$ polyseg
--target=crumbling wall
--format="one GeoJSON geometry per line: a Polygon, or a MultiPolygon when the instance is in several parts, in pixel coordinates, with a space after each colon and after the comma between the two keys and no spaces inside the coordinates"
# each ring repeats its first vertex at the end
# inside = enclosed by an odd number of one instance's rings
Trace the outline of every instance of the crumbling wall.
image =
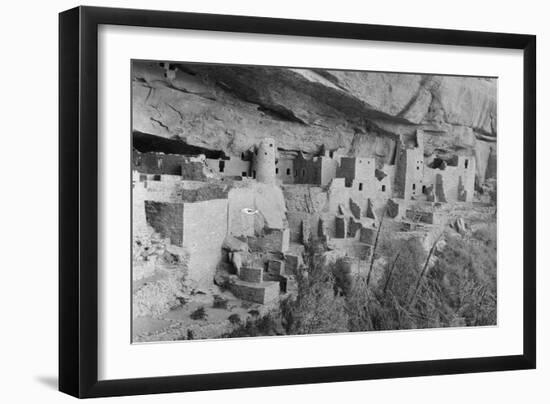
{"type": "Polygon", "coordinates": [[[302,228],[303,225],[309,225],[310,232],[315,238],[318,233],[318,225],[321,212],[326,209],[327,199],[327,193],[322,187],[312,187],[301,185],[289,185],[283,187],[284,198],[286,202],[288,224],[290,231],[290,238],[292,242],[302,242],[303,229],[302,228]]]}
{"type": "Polygon", "coordinates": [[[339,166],[336,172],[336,178],[345,178],[345,183],[346,187],[351,187],[354,180],[358,183],[369,183],[374,181],[375,177],[375,158],[357,157],[341,157],[339,166]]]}
{"type": "Polygon", "coordinates": [[[476,158],[469,156],[459,156],[457,169],[460,180],[460,184],[462,187],[462,192],[459,191],[459,201],[461,196],[462,198],[463,196],[464,202],[471,202],[473,199],[475,186],[476,168],[476,158]]]}
{"type": "Polygon", "coordinates": [[[247,177],[251,175],[251,162],[241,158],[231,157],[228,159],[206,159],[206,164],[213,172],[222,176],[236,176],[247,177]]]}
{"type": "Polygon", "coordinates": [[[395,174],[393,188],[393,197],[404,199],[406,195],[407,177],[407,155],[406,150],[401,142],[398,142],[396,147],[395,168],[395,174]]]}
{"type": "Polygon", "coordinates": [[[206,163],[206,159],[204,155],[195,156],[185,157],[181,165],[181,180],[200,181],[205,181],[209,178],[215,178],[216,176],[213,171],[208,167],[206,163]]]}
{"type": "Polygon", "coordinates": [[[294,168],[295,172],[294,184],[302,184],[321,185],[321,160],[317,158],[306,159],[300,152],[294,161],[294,168]]]}
{"type": "Polygon", "coordinates": [[[355,177],[355,158],[345,157],[341,157],[339,166],[336,173],[336,178],[342,178],[345,180],[344,183],[346,187],[351,187],[353,181],[355,177]]]}
{"type": "Polygon", "coordinates": [[[132,227],[133,235],[147,233],[147,225],[145,211],[145,197],[146,191],[145,186],[145,182],[139,181],[139,174],[137,171],[133,171],[132,198],[132,227]]]}
{"type": "Polygon", "coordinates": [[[355,179],[368,181],[372,180],[375,176],[375,158],[356,157],[355,160],[355,179]]]}
{"type": "Polygon", "coordinates": [[[294,159],[288,158],[278,158],[276,161],[276,177],[284,184],[293,184],[295,175],[294,174],[294,159]]]}
{"type": "Polygon", "coordinates": [[[168,154],[151,152],[147,153],[141,153],[134,149],[132,158],[133,168],[141,173],[152,174],[158,174],[181,175],[181,166],[185,161],[185,156],[176,154],[168,154]]]}
{"type": "Polygon", "coordinates": [[[435,178],[435,198],[437,202],[443,202],[443,203],[447,202],[446,194],[445,189],[445,185],[442,174],[438,173],[435,178]]]}
{"type": "Polygon", "coordinates": [[[416,143],[414,147],[407,146],[401,141],[398,142],[396,151],[394,189],[394,196],[401,199],[409,200],[422,195],[422,187],[424,183],[424,149],[423,132],[419,129],[416,133],[416,143]]]}
{"type": "Polygon", "coordinates": [[[183,241],[183,204],[179,203],[170,203],[146,200],[145,203],[145,212],[147,223],[158,233],[165,238],[170,238],[171,243],[175,245],[181,246],[183,241]]]}
{"type": "Polygon", "coordinates": [[[331,183],[331,182],[336,176],[338,165],[338,161],[334,159],[329,157],[324,156],[319,158],[320,162],[320,185],[325,186],[331,183]]]}
{"type": "Polygon", "coordinates": [[[265,233],[261,236],[257,237],[249,237],[248,242],[249,246],[252,251],[260,251],[279,252],[283,253],[288,251],[289,247],[290,237],[289,233],[289,229],[265,229],[265,233]]]}
{"type": "Polygon", "coordinates": [[[457,156],[457,165],[445,165],[443,169],[426,167],[424,177],[424,193],[428,196],[430,186],[434,186],[435,196],[435,201],[440,202],[455,202],[459,201],[466,202],[471,202],[473,199],[475,183],[476,167],[476,161],[474,157],[461,156],[457,156]]]}

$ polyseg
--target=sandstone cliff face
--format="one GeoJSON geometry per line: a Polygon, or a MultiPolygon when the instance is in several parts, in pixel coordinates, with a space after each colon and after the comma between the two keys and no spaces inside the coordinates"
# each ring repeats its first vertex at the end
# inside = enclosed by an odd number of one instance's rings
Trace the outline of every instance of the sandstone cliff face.
{"type": "Polygon", "coordinates": [[[475,155],[478,161],[478,175],[480,180],[496,175],[494,169],[487,170],[488,162],[494,159],[497,131],[497,84],[495,79],[463,77],[283,68],[190,64],[171,64],[168,74],[166,68],[155,62],[136,62],[133,66],[132,78],[133,100],[133,130],[166,138],[181,139],[188,144],[238,155],[268,136],[275,139],[278,147],[291,151],[298,150],[315,153],[323,146],[331,150],[340,149],[349,155],[375,156],[380,164],[393,161],[396,140],[400,137],[406,140],[419,128],[424,129],[429,136],[425,141],[427,154],[433,153],[441,155],[452,153],[475,155]]]}

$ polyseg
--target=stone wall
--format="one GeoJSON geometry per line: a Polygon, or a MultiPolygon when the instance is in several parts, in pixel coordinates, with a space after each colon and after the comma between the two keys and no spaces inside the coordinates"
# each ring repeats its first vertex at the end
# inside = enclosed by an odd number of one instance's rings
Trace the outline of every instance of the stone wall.
{"type": "Polygon", "coordinates": [[[184,155],[172,154],[156,153],[154,152],[144,153],[134,150],[132,158],[133,168],[141,173],[152,174],[160,174],[181,175],[181,166],[185,159],[184,155]]]}
{"type": "Polygon", "coordinates": [[[252,172],[252,177],[261,183],[270,184],[274,184],[276,176],[275,168],[275,162],[277,150],[275,146],[275,141],[270,138],[264,138],[259,144],[254,152],[252,172]]]}
{"type": "Polygon", "coordinates": [[[249,209],[255,210],[255,194],[253,188],[245,187],[240,188],[232,188],[228,194],[228,233],[235,236],[254,236],[254,222],[256,218],[256,215],[247,214],[244,210],[249,209]]]}
{"type": "Polygon", "coordinates": [[[259,283],[250,283],[239,280],[235,280],[230,287],[231,290],[234,295],[241,299],[261,304],[268,304],[277,300],[279,296],[279,291],[280,289],[279,282],[271,281],[259,283]]]}
{"type": "Polygon", "coordinates": [[[425,170],[423,185],[425,187],[433,186],[435,191],[436,202],[472,202],[475,189],[476,161],[474,157],[458,156],[457,162],[456,166],[450,165],[446,165],[443,169],[426,167],[425,170]]]}
{"type": "Polygon", "coordinates": [[[281,181],[284,184],[293,184],[295,176],[294,165],[294,159],[288,158],[278,158],[276,161],[276,175],[277,179],[281,181]]]}
{"type": "Polygon", "coordinates": [[[302,222],[308,222],[310,229],[310,233],[315,237],[318,233],[317,227],[319,222],[320,217],[322,211],[328,208],[327,205],[328,198],[327,191],[320,187],[316,187],[301,185],[289,185],[283,187],[284,197],[286,202],[288,226],[290,230],[290,238],[292,242],[302,242],[302,222]]]}
{"type": "Polygon", "coordinates": [[[228,203],[227,199],[216,199],[192,203],[185,203],[183,207],[183,245],[189,253],[188,276],[190,280],[200,286],[208,287],[212,284],[217,265],[221,260],[222,248],[223,242],[227,233],[227,209],[228,203]]]}
{"type": "Polygon", "coordinates": [[[213,172],[222,176],[237,176],[246,177],[251,176],[251,162],[241,158],[231,157],[228,159],[206,159],[206,164],[213,172]]]}
{"type": "Polygon", "coordinates": [[[294,184],[302,184],[321,185],[321,160],[317,158],[306,159],[300,152],[294,161],[294,167],[295,173],[294,184]]]}
{"type": "Polygon", "coordinates": [[[255,267],[243,266],[240,270],[239,275],[240,279],[246,282],[259,283],[263,281],[263,268],[259,267],[255,267]]]}
{"type": "Polygon", "coordinates": [[[319,157],[320,163],[320,184],[318,185],[324,186],[329,185],[336,176],[338,165],[338,160],[329,157],[323,156],[319,157]]]}
{"type": "Polygon", "coordinates": [[[132,198],[132,227],[133,235],[137,235],[142,234],[147,232],[147,225],[145,213],[145,205],[144,201],[145,193],[145,183],[139,181],[139,174],[136,170],[133,173],[132,198]]]}
{"type": "Polygon", "coordinates": [[[175,245],[182,246],[183,240],[183,205],[180,203],[171,203],[146,200],[145,203],[145,212],[147,223],[158,233],[164,238],[170,238],[170,242],[175,245]]]}
{"type": "Polygon", "coordinates": [[[290,238],[289,229],[266,229],[265,234],[260,237],[248,237],[248,243],[252,251],[257,251],[284,252],[288,251],[290,238]]]}

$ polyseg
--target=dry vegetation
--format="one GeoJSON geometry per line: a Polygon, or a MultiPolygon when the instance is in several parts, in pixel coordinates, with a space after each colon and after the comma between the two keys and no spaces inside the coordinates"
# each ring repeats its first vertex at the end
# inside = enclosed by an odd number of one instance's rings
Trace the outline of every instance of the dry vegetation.
{"type": "Polygon", "coordinates": [[[462,235],[452,231],[446,231],[438,248],[433,250],[433,257],[427,266],[428,254],[416,239],[402,240],[382,239],[376,253],[378,258],[384,258],[387,264],[379,282],[369,282],[366,275],[359,275],[352,278],[338,275],[337,265],[322,266],[317,255],[310,255],[307,270],[298,276],[298,294],[282,302],[280,309],[266,316],[248,321],[225,336],[230,337],[289,334],[287,335],[383,330],[410,329],[462,326],[496,325],[496,225],[490,224],[478,230],[462,235]]]}

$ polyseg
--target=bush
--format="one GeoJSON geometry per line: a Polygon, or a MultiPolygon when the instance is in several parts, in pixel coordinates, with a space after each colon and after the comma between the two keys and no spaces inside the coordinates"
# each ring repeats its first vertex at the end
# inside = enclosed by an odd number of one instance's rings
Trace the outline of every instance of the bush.
{"type": "Polygon", "coordinates": [[[379,245],[379,255],[385,257],[388,264],[378,285],[373,284],[367,285],[364,276],[356,277],[350,290],[346,295],[346,310],[349,321],[348,328],[352,331],[385,330],[398,329],[491,325],[496,323],[496,228],[492,225],[488,225],[467,236],[461,236],[454,233],[447,234],[445,238],[446,244],[437,254],[434,265],[421,275],[427,256],[417,239],[403,240],[384,239],[379,245]],[[399,253],[398,258],[393,268],[393,262],[399,253]]]}
{"type": "Polygon", "coordinates": [[[241,318],[238,314],[234,313],[235,314],[231,314],[228,318],[229,322],[233,325],[240,325],[242,322],[241,318]]]}
{"type": "Polygon", "coordinates": [[[437,283],[441,295],[453,317],[463,319],[464,324],[469,326],[492,325],[496,324],[496,227],[489,226],[475,232],[469,237],[453,237],[448,239],[445,247],[432,271],[430,278],[437,283]]]}
{"type": "Polygon", "coordinates": [[[227,309],[228,301],[227,299],[223,297],[218,295],[214,295],[213,306],[214,308],[227,309]]]}
{"type": "Polygon", "coordinates": [[[298,285],[298,292],[296,297],[284,300],[281,304],[281,309],[286,330],[288,334],[308,334],[341,332],[348,331],[347,324],[348,320],[345,308],[345,299],[335,292],[335,280],[330,268],[324,268],[316,257],[310,257],[308,271],[299,273],[296,278],[298,285]]]}
{"type": "Polygon", "coordinates": [[[202,307],[197,308],[195,311],[191,313],[190,317],[194,320],[200,320],[205,319],[207,318],[207,314],[204,307],[200,306],[202,307]]]}
{"type": "Polygon", "coordinates": [[[222,338],[253,337],[260,336],[270,336],[282,334],[280,323],[280,316],[276,313],[271,313],[259,318],[249,318],[245,323],[229,332],[222,335],[222,338]]]}
{"type": "Polygon", "coordinates": [[[418,239],[393,239],[383,236],[378,246],[378,255],[385,258],[388,263],[381,277],[380,282],[367,284],[366,275],[355,276],[350,292],[346,297],[346,310],[348,315],[350,331],[389,330],[416,328],[417,323],[407,308],[412,288],[415,284],[426,258],[426,253],[418,239]]]}

